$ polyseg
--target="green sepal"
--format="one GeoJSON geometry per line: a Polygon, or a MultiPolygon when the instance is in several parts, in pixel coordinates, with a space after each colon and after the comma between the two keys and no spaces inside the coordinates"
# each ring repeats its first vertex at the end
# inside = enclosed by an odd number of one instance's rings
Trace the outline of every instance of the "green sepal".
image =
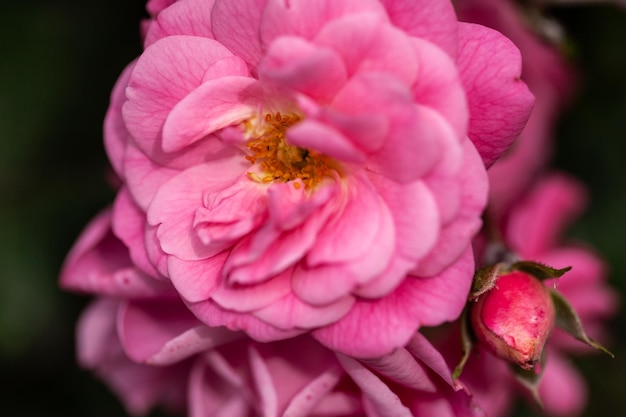
{"type": "Polygon", "coordinates": [[[474,345],[474,340],[470,330],[469,317],[469,310],[468,306],[466,306],[461,316],[459,321],[460,325],[461,336],[462,352],[462,358],[456,366],[452,375],[455,380],[459,378],[463,370],[466,363],[469,358],[474,345]]]}
{"type": "Polygon", "coordinates": [[[507,266],[503,263],[498,263],[493,265],[489,265],[479,269],[474,276],[470,293],[468,297],[470,301],[476,300],[481,295],[493,288],[499,276],[504,272],[506,272],[507,266]]]}
{"type": "Polygon", "coordinates": [[[571,266],[566,267],[561,269],[556,269],[540,263],[532,261],[520,261],[513,263],[510,267],[511,270],[515,270],[523,272],[533,276],[538,279],[543,281],[544,280],[556,278],[560,277],[570,270],[571,270],[571,266]]]}
{"type": "Polygon", "coordinates": [[[614,358],[613,354],[597,342],[588,336],[584,330],[582,323],[576,312],[569,302],[557,291],[550,289],[550,293],[556,310],[556,326],[568,333],[576,339],[588,345],[605,353],[614,358]]]}
{"type": "Polygon", "coordinates": [[[510,364],[511,371],[518,382],[525,388],[535,401],[539,409],[543,410],[543,406],[539,392],[539,387],[545,366],[545,354],[543,354],[539,363],[539,364],[532,369],[526,370],[514,364],[510,364]]]}

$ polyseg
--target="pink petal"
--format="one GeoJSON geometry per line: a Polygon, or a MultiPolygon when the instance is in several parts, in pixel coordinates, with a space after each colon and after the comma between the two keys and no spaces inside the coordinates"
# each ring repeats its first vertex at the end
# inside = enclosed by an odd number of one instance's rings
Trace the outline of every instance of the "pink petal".
{"type": "MultiPolygon", "coordinates": [[[[307,117],[301,124],[309,122],[323,123],[333,136],[337,136],[336,130],[352,142],[358,150],[350,156],[349,154],[339,154],[341,159],[350,160],[359,157],[358,153],[368,153],[380,149],[384,142],[389,131],[389,119],[378,111],[379,104],[378,97],[373,97],[363,89],[352,88],[352,89],[337,96],[330,107],[321,108],[317,104],[310,101],[305,101],[302,97],[298,97],[300,106],[306,113],[307,117]]],[[[319,141],[311,141],[311,147],[319,146],[319,141]]],[[[288,132],[290,136],[292,130],[296,129],[301,125],[296,125],[288,132]]]]}
{"type": "Polygon", "coordinates": [[[189,413],[190,417],[203,417],[215,415],[232,416],[245,416],[250,410],[249,402],[253,397],[247,388],[243,379],[229,363],[216,351],[209,351],[198,359],[191,370],[189,381],[189,391],[188,395],[189,413]]]}
{"type": "Polygon", "coordinates": [[[443,137],[455,134],[440,115],[426,107],[414,105],[408,91],[386,76],[376,75],[359,79],[360,88],[370,90],[370,94],[376,94],[378,89],[382,97],[380,104],[385,107],[385,113],[389,115],[390,120],[388,137],[382,147],[370,156],[369,169],[386,176],[399,182],[411,182],[422,176],[431,169],[441,154],[442,148],[441,144],[447,141],[443,137]]]}
{"type": "MultiPolygon", "coordinates": [[[[294,396],[292,397],[283,414],[284,416],[295,417],[305,417],[311,414],[313,410],[320,411],[318,405],[326,400],[330,392],[339,382],[344,374],[341,368],[337,365],[334,365],[325,370],[312,380],[294,396]]],[[[331,409],[335,412],[339,413],[339,407],[335,406],[331,409]]]]}
{"type": "Polygon", "coordinates": [[[145,215],[134,202],[129,193],[127,188],[122,188],[118,193],[113,206],[112,229],[114,233],[127,247],[133,264],[150,276],[161,279],[161,275],[150,261],[147,254],[145,242],[145,228],[146,222],[145,215]]]}
{"type": "Polygon", "coordinates": [[[122,401],[128,413],[135,415],[144,415],[152,408],[158,405],[164,406],[173,410],[184,410],[186,377],[188,370],[188,363],[183,363],[166,367],[157,367],[140,365],[130,361],[123,352],[116,334],[115,319],[119,304],[115,301],[104,299],[100,299],[88,307],[81,317],[77,330],[77,348],[79,361],[84,366],[94,371],[122,401]]]}
{"type": "MultiPolygon", "coordinates": [[[[348,262],[358,259],[367,254],[371,257],[376,257],[379,270],[383,269],[388,262],[395,244],[394,239],[395,232],[392,217],[384,201],[378,196],[376,188],[365,178],[352,177],[347,185],[347,190],[334,201],[336,214],[327,220],[324,226],[319,232],[314,245],[307,254],[306,261],[307,265],[311,267],[322,264],[348,262]]],[[[375,275],[379,272],[373,271],[371,275],[375,275]]]]}
{"type": "Polygon", "coordinates": [[[378,192],[385,202],[392,215],[396,236],[396,255],[413,263],[430,251],[438,236],[440,221],[436,203],[430,191],[421,181],[404,184],[399,184],[385,178],[370,176],[375,184],[378,192]]]}
{"type": "Polygon", "coordinates": [[[419,65],[416,80],[412,87],[412,91],[416,102],[436,110],[453,128],[456,133],[457,138],[464,138],[466,134],[469,120],[469,112],[466,94],[461,82],[455,62],[445,53],[434,45],[422,39],[413,39],[413,47],[418,60],[421,64],[419,65]]]}
{"type": "Polygon", "coordinates": [[[406,344],[419,325],[418,320],[412,321],[406,313],[398,311],[389,300],[391,295],[381,300],[369,301],[357,301],[349,312],[339,320],[325,327],[314,330],[311,334],[323,345],[335,351],[357,358],[371,358],[385,355],[406,344]]]}
{"type": "Polygon", "coordinates": [[[278,400],[275,385],[269,370],[267,366],[259,354],[252,345],[248,349],[249,359],[253,382],[259,397],[259,411],[264,415],[271,416],[278,415],[278,400]]]}
{"type": "Polygon", "coordinates": [[[404,348],[400,348],[389,354],[378,358],[361,360],[361,362],[379,374],[392,381],[410,389],[428,392],[435,392],[437,388],[430,378],[421,364],[417,362],[410,352],[404,348]]]}
{"type": "Polygon", "coordinates": [[[407,345],[406,348],[413,356],[421,361],[442,378],[446,383],[452,387],[456,387],[456,383],[452,378],[452,374],[445,359],[436,347],[432,345],[428,339],[419,332],[416,332],[407,345]]]}
{"type": "Polygon", "coordinates": [[[191,168],[181,173],[163,185],[156,194],[147,212],[148,223],[158,227],[157,236],[163,251],[185,260],[197,260],[212,256],[224,249],[220,246],[204,245],[193,230],[193,223],[197,209],[203,205],[203,194],[222,190],[233,184],[239,179],[247,181],[247,177],[241,177],[247,167],[247,161],[243,158],[237,156],[233,158],[227,158],[191,168]]]}
{"type": "Polygon", "coordinates": [[[158,226],[152,226],[146,223],[145,232],[145,236],[144,240],[146,245],[146,252],[151,263],[161,275],[166,277],[168,276],[167,263],[168,255],[162,250],[158,237],[157,239],[158,226]]]}
{"type": "Polygon", "coordinates": [[[146,4],[146,9],[151,16],[156,16],[165,9],[170,6],[178,0],[148,0],[146,4]]]}
{"type": "Polygon", "coordinates": [[[233,250],[225,266],[224,272],[231,283],[249,283],[260,282],[292,266],[301,259],[314,243],[320,229],[330,214],[331,205],[322,205],[334,191],[334,186],[326,185],[318,192],[314,193],[312,197],[300,202],[296,202],[293,207],[286,210],[278,208],[281,203],[289,206],[289,199],[280,199],[291,184],[273,184],[267,192],[270,199],[270,221],[257,231],[249,238],[242,240],[233,250]],[[281,225],[280,220],[285,220],[285,215],[294,216],[281,225]],[[280,230],[287,225],[295,225],[291,229],[280,230]]]}
{"type": "Polygon", "coordinates": [[[391,20],[394,25],[407,32],[409,35],[429,41],[441,48],[452,58],[456,58],[457,38],[457,19],[452,3],[427,0],[379,0],[384,5],[391,20]]]}
{"type": "Polygon", "coordinates": [[[153,278],[134,267],[129,257],[128,250],[124,244],[112,234],[110,227],[111,223],[111,211],[107,210],[95,217],[87,226],[67,256],[60,275],[60,285],[67,289],[95,294],[134,298],[149,297],[170,292],[170,286],[153,278]]]}
{"type": "Polygon", "coordinates": [[[214,136],[211,135],[185,148],[179,152],[167,154],[156,150],[149,156],[137,148],[132,142],[127,144],[123,170],[124,179],[135,201],[142,209],[146,210],[160,187],[165,183],[185,169],[211,161],[236,156],[242,157],[241,151],[235,147],[227,145],[214,136]]]}
{"type": "Polygon", "coordinates": [[[117,324],[121,342],[127,355],[134,361],[157,365],[169,365],[180,361],[199,352],[210,349],[243,336],[220,327],[212,328],[202,325],[178,299],[168,300],[161,299],[157,301],[130,302],[123,305],[119,312],[117,324]]]}
{"type": "Polygon", "coordinates": [[[321,306],[310,305],[300,300],[292,293],[289,293],[282,298],[261,309],[254,312],[254,316],[276,327],[287,330],[295,328],[304,329],[310,329],[324,326],[337,320],[344,316],[350,309],[354,303],[354,298],[349,296],[340,299],[334,302],[321,306]]]}
{"type": "Polygon", "coordinates": [[[587,396],[587,388],[584,380],[572,365],[559,356],[554,352],[550,352],[545,368],[539,388],[539,394],[546,411],[552,415],[564,416],[577,415],[583,410],[586,404],[587,396]]]}
{"type": "Polygon", "coordinates": [[[131,139],[122,116],[122,105],[126,101],[125,90],[136,61],[132,61],[123,71],[116,82],[111,94],[109,107],[105,116],[103,131],[105,148],[109,160],[118,176],[123,177],[123,166],[127,143],[131,139]]]}
{"type": "Polygon", "coordinates": [[[148,47],[139,58],[131,74],[126,92],[128,100],[122,108],[127,127],[140,149],[149,154],[160,145],[160,135],[167,116],[177,103],[202,83],[205,73],[210,66],[221,59],[232,55],[226,48],[214,40],[189,36],[171,36],[162,39],[148,47]]]}
{"type": "Polygon", "coordinates": [[[512,247],[527,257],[532,258],[555,245],[559,236],[574,219],[580,215],[586,205],[586,191],[580,183],[573,179],[561,174],[553,174],[540,182],[532,191],[523,202],[518,203],[513,209],[506,233],[512,247]]]}
{"type": "Polygon", "coordinates": [[[363,297],[372,298],[379,298],[393,291],[406,276],[407,272],[414,268],[421,257],[428,253],[436,242],[439,234],[440,220],[436,205],[431,193],[421,181],[408,184],[398,184],[383,178],[375,178],[376,187],[391,212],[394,223],[395,237],[395,255],[385,270],[375,278],[359,286],[355,293],[363,297]]]}
{"type": "Polygon", "coordinates": [[[313,331],[313,336],[324,345],[336,351],[355,357],[368,358],[386,355],[398,347],[405,346],[419,326],[433,326],[458,318],[465,304],[474,271],[471,247],[458,262],[435,278],[426,279],[408,278],[392,293],[382,299],[365,301],[358,300],[347,314],[335,323],[313,331]]]}
{"type": "Polygon", "coordinates": [[[252,68],[256,67],[263,53],[259,33],[261,19],[267,0],[216,0],[215,5],[212,11],[212,21],[213,33],[218,40],[236,55],[243,58],[248,64],[252,68]]]}
{"type": "Polygon", "coordinates": [[[341,354],[337,354],[340,363],[344,369],[361,390],[362,394],[375,411],[377,416],[384,417],[411,417],[412,413],[402,403],[399,397],[377,376],[355,360],[341,354]]]}
{"type": "Polygon", "coordinates": [[[228,254],[227,251],[208,258],[194,261],[188,261],[182,260],[174,256],[167,256],[167,266],[168,276],[179,294],[187,301],[192,302],[199,302],[209,299],[221,283],[221,273],[224,262],[228,254]]]}
{"type": "Polygon", "coordinates": [[[242,180],[221,191],[205,193],[204,198],[204,206],[197,209],[194,216],[193,228],[204,245],[215,245],[226,248],[231,246],[244,236],[259,226],[266,219],[267,205],[267,191],[257,183],[253,181],[242,180]]]}
{"type": "Polygon", "coordinates": [[[135,203],[143,210],[147,209],[159,188],[166,182],[180,173],[180,171],[167,166],[164,166],[156,163],[134,145],[130,143],[126,149],[126,153],[124,163],[124,175],[125,183],[135,203]]]}
{"type": "Polygon", "coordinates": [[[290,281],[292,272],[291,268],[265,281],[259,283],[248,285],[232,285],[222,282],[212,295],[212,300],[221,307],[225,309],[237,312],[249,312],[263,308],[276,302],[290,292],[290,281]]]}
{"type": "Polygon", "coordinates": [[[329,22],[342,16],[367,11],[371,11],[381,16],[386,17],[385,11],[380,5],[378,1],[372,0],[348,0],[339,2],[334,0],[285,2],[284,0],[269,0],[263,15],[261,26],[261,37],[264,45],[268,45],[276,38],[286,35],[298,36],[308,40],[313,39],[317,32],[329,22]]]}
{"type": "Polygon", "coordinates": [[[82,313],[77,325],[76,333],[78,362],[84,367],[93,369],[103,365],[112,356],[120,349],[116,334],[115,320],[120,303],[112,299],[100,298],[91,303],[82,313]]]}
{"type": "Polygon", "coordinates": [[[188,0],[184,1],[177,1],[170,6],[161,11],[151,23],[144,42],[144,49],[161,38],[177,35],[188,35],[209,38],[214,38],[211,26],[211,14],[215,0],[188,0]]]}
{"type": "Polygon", "coordinates": [[[205,82],[177,103],[171,110],[163,127],[163,150],[167,152],[175,152],[203,138],[207,135],[225,127],[237,124],[254,115],[262,104],[258,97],[261,93],[257,80],[238,74],[231,76],[225,76],[205,82]]]}
{"type": "Polygon", "coordinates": [[[343,162],[362,165],[365,161],[365,156],[360,150],[355,147],[353,143],[340,132],[327,124],[315,120],[307,119],[289,129],[287,133],[287,139],[290,144],[303,148],[314,150],[333,159],[343,162]]]}
{"type": "Polygon", "coordinates": [[[291,329],[287,330],[278,329],[247,313],[239,313],[223,309],[212,301],[205,301],[197,303],[188,303],[187,306],[202,322],[212,327],[223,326],[233,331],[243,331],[255,340],[262,342],[266,342],[290,338],[304,333],[304,330],[291,329]]]}
{"type": "Polygon", "coordinates": [[[503,154],[522,130],[530,114],[535,99],[526,86],[520,79],[521,69],[521,60],[519,52],[515,45],[498,32],[479,25],[459,23],[459,52],[457,64],[463,83],[468,94],[470,114],[469,136],[478,150],[486,166],[489,166],[503,154]]]}
{"type": "Polygon", "coordinates": [[[259,77],[262,81],[266,79],[279,85],[305,94],[319,102],[326,102],[330,101],[338,89],[345,83],[347,78],[346,69],[340,57],[331,49],[323,48],[296,37],[281,37],[272,43],[265,54],[259,68],[259,77]]]}
{"type": "Polygon", "coordinates": [[[321,265],[313,268],[309,268],[302,264],[295,268],[292,283],[292,290],[297,297],[307,303],[314,305],[323,305],[330,302],[333,302],[346,295],[351,293],[358,281],[358,277],[341,265],[321,265]]]}
{"type": "Polygon", "coordinates": [[[397,302],[413,303],[412,313],[416,315],[423,326],[436,326],[448,321],[452,321],[459,317],[466,302],[474,273],[474,259],[471,247],[468,247],[461,255],[457,261],[432,278],[410,278],[404,281],[405,285],[396,291],[403,296],[397,302]]]}
{"type": "Polygon", "coordinates": [[[487,203],[488,184],[485,170],[477,153],[472,143],[465,141],[463,161],[459,176],[461,193],[459,206],[460,210],[452,221],[447,224],[441,231],[438,242],[427,256],[421,260],[418,266],[411,273],[415,275],[427,277],[437,273],[459,257],[468,248],[472,239],[480,229],[482,222],[482,215],[487,203]]]}
{"type": "Polygon", "coordinates": [[[409,87],[414,82],[418,69],[418,61],[409,37],[403,32],[388,24],[386,17],[378,13],[366,12],[365,13],[351,14],[330,22],[322,29],[315,39],[315,43],[334,50],[342,59],[346,67],[348,76],[351,77],[360,72],[383,72],[393,76],[409,87]]]}

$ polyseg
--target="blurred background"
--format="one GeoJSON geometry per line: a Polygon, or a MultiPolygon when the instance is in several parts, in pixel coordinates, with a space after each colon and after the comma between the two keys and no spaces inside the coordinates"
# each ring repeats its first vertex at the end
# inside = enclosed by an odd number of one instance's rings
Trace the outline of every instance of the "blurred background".
{"type": "MultiPolygon", "coordinates": [[[[108,166],[102,144],[101,126],[112,86],[123,67],[140,52],[139,22],[145,15],[143,1],[31,0],[27,2],[0,2],[0,222],[0,376],[4,387],[0,392],[0,416],[125,416],[123,408],[108,390],[89,373],[77,368],[74,355],[74,324],[87,299],[58,290],[57,275],[65,255],[88,220],[113,200],[113,193],[107,181],[108,166]]],[[[592,201],[587,212],[570,230],[568,235],[586,241],[604,255],[611,266],[611,286],[626,296],[626,84],[626,10],[596,5],[553,9],[552,14],[564,27],[571,43],[572,59],[580,72],[580,86],[572,103],[563,116],[557,134],[558,145],[554,165],[574,175],[589,186],[592,201]]],[[[601,355],[572,359],[585,374],[592,391],[585,416],[626,416],[626,314],[622,314],[612,322],[614,338],[608,347],[616,354],[615,360],[601,355]]],[[[520,405],[517,416],[538,416],[536,410],[520,405]]]]}

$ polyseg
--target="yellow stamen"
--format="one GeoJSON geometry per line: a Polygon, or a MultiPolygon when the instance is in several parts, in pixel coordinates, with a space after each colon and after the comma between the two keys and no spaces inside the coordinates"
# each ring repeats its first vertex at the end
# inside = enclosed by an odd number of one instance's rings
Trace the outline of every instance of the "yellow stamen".
{"type": "MultiPolygon", "coordinates": [[[[288,144],[285,139],[285,134],[288,128],[301,120],[298,115],[276,113],[272,114],[265,114],[263,126],[256,126],[250,121],[244,122],[244,127],[252,138],[248,141],[247,145],[251,152],[246,158],[250,163],[259,165],[261,175],[249,172],[248,176],[253,180],[261,183],[294,181],[300,179],[306,189],[310,189],[327,177],[331,177],[333,171],[337,171],[337,164],[331,159],[317,152],[301,148],[288,144]]],[[[298,182],[294,182],[294,186],[297,190],[302,186],[298,182]]]]}

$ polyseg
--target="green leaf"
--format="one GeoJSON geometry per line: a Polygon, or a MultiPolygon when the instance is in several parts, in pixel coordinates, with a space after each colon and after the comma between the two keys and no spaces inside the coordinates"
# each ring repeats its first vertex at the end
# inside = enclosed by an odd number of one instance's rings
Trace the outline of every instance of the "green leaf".
{"type": "Polygon", "coordinates": [[[582,323],[576,312],[569,302],[558,292],[551,289],[550,291],[556,312],[556,326],[568,333],[578,340],[607,354],[612,357],[615,357],[612,353],[597,342],[588,336],[584,330],[582,323]]]}
{"type": "Polygon", "coordinates": [[[571,266],[566,267],[561,269],[556,269],[540,263],[532,261],[517,261],[510,266],[511,270],[515,270],[527,273],[535,277],[540,280],[544,280],[561,277],[562,275],[571,270],[571,266]]]}
{"type": "Polygon", "coordinates": [[[477,271],[474,276],[470,293],[469,298],[472,301],[477,299],[481,295],[493,288],[498,278],[506,269],[506,265],[503,263],[497,263],[497,264],[485,266],[477,271]]]}
{"type": "Polygon", "coordinates": [[[462,350],[463,354],[461,359],[454,369],[453,375],[453,379],[457,379],[459,378],[470,355],[473,348],[474,342],[473,338],[470,331],[468,306],[466,306],[460,319],[461,340],[462,344],[462,350]]]}

